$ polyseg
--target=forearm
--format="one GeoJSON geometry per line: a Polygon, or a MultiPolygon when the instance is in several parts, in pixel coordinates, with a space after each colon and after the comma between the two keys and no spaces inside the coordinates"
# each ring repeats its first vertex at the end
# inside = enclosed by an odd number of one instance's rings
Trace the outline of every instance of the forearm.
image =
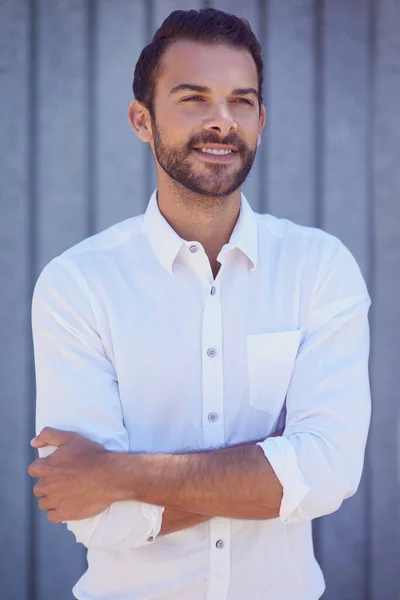
{"type": "Polygon", "coordinates": [[[113,487],[118,500],[136,499],[153,504],[204,515],[243,519],[265,519],[278,517],[282,495],[282,487],[261,448],[253,442],[232,447],[215,450],[182,454],[135,454],[113,453],[110,459],[110,475],[113,480],[113,487]]]}
{"type": "MultiPolygon", "coordinates": [[[[167,507],[164,511],[162,519],[162,525],[159,536],[183,530],[212,519],[211,515],[196,514],[195,513],[171,508],[167,507]]],[[[240,444],[240,446],[244,446],[255,445],[256,441],[252,441],[240,444]]],[[[282,432],[278,432],[271,437],[280,436],[282,432]]]]}

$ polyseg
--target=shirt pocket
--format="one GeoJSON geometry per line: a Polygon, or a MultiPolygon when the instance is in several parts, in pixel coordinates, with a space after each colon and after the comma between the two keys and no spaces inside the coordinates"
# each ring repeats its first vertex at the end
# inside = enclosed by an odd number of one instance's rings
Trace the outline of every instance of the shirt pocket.
{"type": "Polygon", "coordinates": [[[281,412],[290,382],[300,341],[301,330],[257,334],[247,336],[247,348],[249,383],[249,401],[251,406],[276,416],[281,412]]]}

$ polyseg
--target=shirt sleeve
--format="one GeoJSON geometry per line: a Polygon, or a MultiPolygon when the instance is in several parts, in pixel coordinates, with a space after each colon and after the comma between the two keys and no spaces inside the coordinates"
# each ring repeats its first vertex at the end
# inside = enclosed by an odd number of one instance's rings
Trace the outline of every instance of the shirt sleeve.
{"type": "MultiPolygon", "coordinates": [[[[36,428],[37,434],[46,426],[77,432],[113,451],[129,451],[128,434],[124,426],[116,373],[111,361],[107,355],[96,327],[93,309],[88,292],[77,268],[61,256],[50,262],[40,275],[34,290],[32,305],[32,320],[36,381],[36,428]]],[[[164,507],[156,506],[137,501],[124,501],[112,504],[101,514],[86,519],[66,522],[68,528],[82,544],[91,549],[102,549],[112,547],[134,548],[152,543],[160,531],[164,507]]],[[[39,456],[46,456],[56,450],[55,446],[39,449],[39,456]]]]}
{"type": "Polygon", "coordinates": [[[344,500],[356,492],[361,478],[371,414],[371,404],[368,365],[370,343],[368,313],[371,302],[365,283],[355,259],[338,239],[335,250],[323,268],[312,295],[304,337],[299,349],[286,399],[287,414],[285,431],[282,437],[269,438],[259,443],[282,485],[283,493],[279,517],[283,522],[310,520],[336,511],[344,500]]]}

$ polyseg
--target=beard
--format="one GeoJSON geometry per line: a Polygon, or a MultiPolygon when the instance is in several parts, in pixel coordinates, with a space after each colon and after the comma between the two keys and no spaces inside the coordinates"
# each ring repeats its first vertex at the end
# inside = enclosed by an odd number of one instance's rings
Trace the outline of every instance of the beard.
{"type": "Polygon", "coordinates": [[[228,196],[238,189],[246,179],[252,167],[256,154],[257,146],[249,148],[237,134],[232,133],[222,139],[214,132],[203,132],[193,137],[183,146],[169,146],[161,129],[156,124],[154,119],[154,133],[153,137],[155,157],[160,166],[170,178],[195,194],[207,197],[220,198],[228,196]],[[203,167],[203,173],[199,173],[201,166],[196,167],[190,159],[194,147],[209,143],[223,144],[236,146],[241,165],[233,172],[229,173],[230,165],[210,163],[203,167]]]}

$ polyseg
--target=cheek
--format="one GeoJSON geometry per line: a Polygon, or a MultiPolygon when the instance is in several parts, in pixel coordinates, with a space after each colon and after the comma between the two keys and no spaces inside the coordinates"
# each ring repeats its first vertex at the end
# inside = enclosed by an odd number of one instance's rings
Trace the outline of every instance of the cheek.
{"type": "Polygon", "coordinates": [[[183,110],[180,114],[174,115],[174,119],[170,121],[169,125],[169,129],[175,131],[180,139],[185,139],[187,143],[187,141],[197,133],[202,130],[202,125],[203,119],[198,115],[193,114],[183,110]]]}
{"type": "Polygon", "coordinates": [[[167,145],[180,146],[186,144],[192,135],[193,127],[193,121],[184,116],[173,114],[168,119],[157,122],[157,126],[158,132],[163,142],[167,145]]]}
{"type": "Polygon", "coordinates": [[[260,122],[258,114],[251,111],[237,109],[233,116],[239,128],[247,139],[252,139],[256,137],[258,133],[260,122]]]}

